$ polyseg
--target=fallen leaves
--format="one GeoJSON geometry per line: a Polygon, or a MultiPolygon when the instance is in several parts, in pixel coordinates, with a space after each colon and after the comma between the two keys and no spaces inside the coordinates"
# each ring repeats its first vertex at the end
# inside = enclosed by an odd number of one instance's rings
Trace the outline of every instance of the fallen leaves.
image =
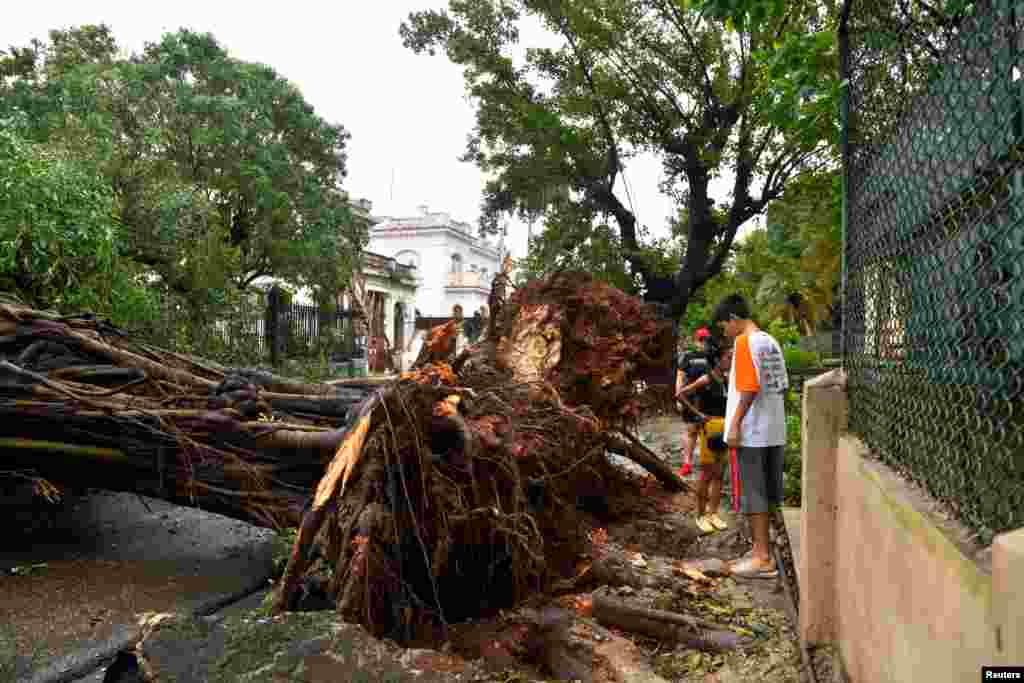
{"type": "Polygon", "coordinates": [[[48,564],[44,562],[28,565],[21,565],[15,566],[9,569],[10,574],[14,576],[28,576],[47,568],[48,564]]]}
{"type": "Polygon", "coordinates": [[[457,379],[450,365],[446,362],[438,362],[425,365],[413,371],[405,372],[400,375],[400,379],[404,381],[409,380],[422,385],[436,386],[440,385],[447,386],[455,386],[457,383],[457,379]]]}
{"type": "Polygon", "coordinates": [[[593,600],[591,596],[587,595],[581,595],[574,598],[574,609],[577,615],[581,617],[591,617],[593,614],[593,600]]]}
{"type": "Polygon", "coordinates": [[[35,479],[33,483],[33,488],[36,495],[41,497],[51,503],[56,503],[60,501],[62,497],[62,493],[61,489],[52,483],[45,479],[40,477],[35,479]]]}
{"type": "Polygon", "coordinates": [[[711,585],[714,583],[712,579],[698,570],[683,567],[683,568],[676,567],[673,571],[674,574],[684,576],[689,579],[705,585],[711,585]]]}
{"type": "Polygon", "coordinates": [[[457,333],[457,323],[454,319],[449,322],[436,326],[430,330],[426,342],[426,344],[432,354],[448,354],[453,350],[457,333]]]}
{"type": "Polygon", "coordinates": [[[630,562],[634,567],[641,568],[645,568],[648,566],[648,562],[641,552],[634,552],[630,558],[630,562]]]}
{"type": "Polygon", "coordinates": [[[452,394],[435,404],[432,412],[435,417],[449,417],[458,413],[458,406],[461,401],[461,397],[456,394],[452,394]]]}
{"type": "Polygon", "coordinates": [[[503,432],[507,429],[508,421],[506,418],[498,415],[486,415],[467,422],[476,433],[484,445],[489,448],[497,448],[500,444],[499,433],[503,432]]]}
{"type": "Polygon", "coordinates": [[[582,560],[576,563],[574,581],[580,578],[590,571],[594,563],[590,560],[582,560]]]}

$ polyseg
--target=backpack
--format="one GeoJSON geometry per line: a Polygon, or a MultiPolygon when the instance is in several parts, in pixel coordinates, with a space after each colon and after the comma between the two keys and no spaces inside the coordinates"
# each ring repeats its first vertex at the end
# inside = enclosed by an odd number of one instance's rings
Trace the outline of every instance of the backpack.
{"type": "Polygon", "coordinates": [[[693,351],[683,354],[679,361],[678,368],[684,372],[684,376],[687,384],[691,383],[710,371],[711,367],[707,353],[701,352],[693,351]]]}

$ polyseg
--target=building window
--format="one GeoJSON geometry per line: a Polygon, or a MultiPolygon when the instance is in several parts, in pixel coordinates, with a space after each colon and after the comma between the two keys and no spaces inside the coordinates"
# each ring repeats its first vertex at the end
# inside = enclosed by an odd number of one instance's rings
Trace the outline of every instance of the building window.
{"type": "Polygon", "coordinates": [[[458,254],[453,254],[451,258],[451,272],[454,274],[462,274],[462,257],[458,254]]]}
{"type": "Polygon", "coordinates": [[[413,267],[418,270],[420,263],[419,255],[416,251],[406,250],[398,253],[394,257],[396,261],[404,265],[413,267]]]}

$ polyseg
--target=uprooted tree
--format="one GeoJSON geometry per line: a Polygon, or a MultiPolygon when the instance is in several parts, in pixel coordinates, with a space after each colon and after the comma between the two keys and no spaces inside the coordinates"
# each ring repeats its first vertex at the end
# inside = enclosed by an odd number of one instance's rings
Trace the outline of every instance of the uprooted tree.
{"type": "Polygon", "coordinates": [[[383,386],[351,381],[332,385],[309,385],[250,369],[233,369],[132,341],[105,322],[89,316],[59,316],[7,301],[0,304],[0,451],[3,470],[43,481],[129,490],[214,510],[266,525],[299,527],[298,539],[276,595],[276,608],[291,609],[310,582],[328,576],[326,589],[345,618],[363,624],[378,635],[404,633],[426,623],[439,624],[516,602],[571,575],[587,547],[586,513],[615,514],[638,497],[638,483],[604,456],[610,446],[641,463],[668,488],[684,487],[669,468],[629,435],[645,401],[634,380],[647,367],[669,363],[672,331],[641,301],[584,274],[563,274],[522,287],[497,308],[484,339],[455,356],[455,322],[434,329],[416,369],[383,386]]]}
{"type": "MultiPolygon", "coordinates": [[[[637,419],[641,402],[632,380],[643,366],[669,362],[671,331],[636,299],[586,276],[559,276],[518,290],[501,309],[492,334],[451,361],[455,323],[434,330],[422,366],[366,400],[316,491],[277,595],[278,610],[292,607],[314,554],[333,571],[328,589],[343,614],[379,633],[402,627],[415,628],[418,621],[463,618],[485,608],[510,604],[570,573],[584,549],[585,534],[578,515],[579,498],[612,498],[618,474],[603,455],[610,441],[629,443],[618,433],[637,419]]],[[[682,485],[666,467],[645,461],[662,481],[677,488],[682,485]]]]}

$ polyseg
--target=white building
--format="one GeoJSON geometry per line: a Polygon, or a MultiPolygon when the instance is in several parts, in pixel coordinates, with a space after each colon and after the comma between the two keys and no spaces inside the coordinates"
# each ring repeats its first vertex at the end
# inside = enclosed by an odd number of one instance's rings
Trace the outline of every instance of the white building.
{"type": "Polygon", "coordinates": [[[455,305],[461,305],[464,316],[469,317],[486,304],[494,275],[500,271],[502,256],[501,247],[475,236],[469,224],[453,220],[449,213],[431,212],[423,205],[419,216],[398,218],[376,217],[370,232],[369,251],[395,258],[399,263],[414,267],[416,287],[414,308],[424,317],[451,316],[455,305]]]}
{"type": "MultiPolygon", "coordinates": [[[[362,253],[363,266],[360,272],[354,274],[352,287],[357,289],[368,319],[368,338],[361,338],[361,343],[368,344],[371,366],[387,352],[393,353],[392,362],[397,366],[402,363],[402,354],[407,348],[414,334],[415,281],[412,269],[388,255],[376,253],[370,247],[362,253]]],[[[368,200],[359,199],[349,202],[355,220],[364,222],[369,231],[373,223],[370,213],[372,205],[368,200]]],[[[308,288],[301,288],[293,294],[292,302],[296,304],[314,305],[312,293],[308,288]]],[[[352,293],[347,290],[338,293],[337,304],[341,309],[351,310],[354,306],[351,300],[352,293]]],[[[267,290],[278,281],[274,278],[261,278],[253,284],[267,290]]]]}

